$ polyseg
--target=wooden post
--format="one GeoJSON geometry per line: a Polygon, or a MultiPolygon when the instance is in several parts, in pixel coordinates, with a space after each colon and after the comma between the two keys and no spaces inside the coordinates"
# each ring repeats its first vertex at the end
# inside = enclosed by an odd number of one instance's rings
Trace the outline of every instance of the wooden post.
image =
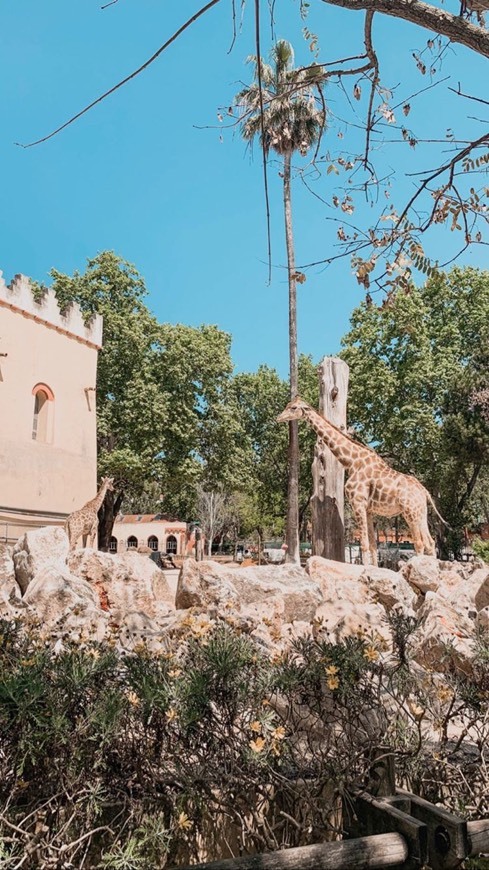
{"type": "MultiPolygon", "coordinates": [[[[344,506],[344,469],[328,448],[317,440],[312,470],[314,485],[311,503],[312,519],[312,554],[342,562],[345,561],[344,506]]],[[[343,360],[335,357],[325,357],[318,368],[320,387],[319,412],[327,419],[339,428],[346,431],[346,416],[348,389],[349,367],[343,360]]]]}

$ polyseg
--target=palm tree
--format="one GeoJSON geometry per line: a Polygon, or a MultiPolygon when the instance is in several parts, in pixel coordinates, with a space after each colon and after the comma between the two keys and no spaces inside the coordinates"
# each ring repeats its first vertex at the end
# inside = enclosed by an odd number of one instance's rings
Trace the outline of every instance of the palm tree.
{"type": "MultiPolygon", "coordinates": [[[[324,103],[320,89],[323,78],[321,67],[315,64],[305,68],[294,68],[294,56],[292,46],[286,40],[279,40],[271,50],[271,66],[253,55],[247,60],[255,65],[253,83],[238,94],[235,101],[241,115],[240,127],[243,138],[251,142],[257,135],[267,157],[271,148],[283,159],[283,194],[289,289],[289,336],[290,395],[293,399],[298,393],[297,309],[296,298],[296,283],[302,276],[296,273],[291,201],[291,165],[293,153],[298,151],[303,157],[320,136],[325,124],[324,103]]],[[[286,538],[288,561],[299,562],[299,462],[298,421],[290,421],[289,428],[287,526],[286,538]]]]}

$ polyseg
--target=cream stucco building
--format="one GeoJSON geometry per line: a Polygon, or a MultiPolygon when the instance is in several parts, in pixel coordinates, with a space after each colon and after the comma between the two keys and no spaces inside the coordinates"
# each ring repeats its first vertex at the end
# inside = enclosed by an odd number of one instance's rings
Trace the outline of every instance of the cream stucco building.
{"type": "Polygon", "coordinates": [[[184,555],[187,544],[187,524],[181,521],[168,519],[162,514],[119,515],[114,525],[110,546],[111,552],[121,552],[127,549],[136,549],[142,547],[179,556],[184,555]]]}
{"type": "Polygon", "coordinates": [[[78,307],[73,304],[64,315],[59,309],[53,291],[46,291],[42,299],[36,302],[28,279],[18,274],[8,287],[0,274],[0,540],[14,541],[25,529],[63,522],[65,517],[96,494],[96,417],[95,390],[98,351],[102,343],[102,319],[96,315],[87,326],[78,307]]]}

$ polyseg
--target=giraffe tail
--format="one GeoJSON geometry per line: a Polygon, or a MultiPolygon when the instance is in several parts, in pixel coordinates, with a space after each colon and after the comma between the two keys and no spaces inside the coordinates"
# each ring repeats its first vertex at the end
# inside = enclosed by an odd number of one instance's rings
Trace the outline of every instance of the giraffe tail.
{"type": "Polygon", "coordinates": [[[439,512],[433,499],[433,498],[427,489],[425,487],[425,492],[428,500],[431,504],[434,511],[439,518],[446,527],[453,531],[453,528],[449,524],[442,516],[439,512]]]}

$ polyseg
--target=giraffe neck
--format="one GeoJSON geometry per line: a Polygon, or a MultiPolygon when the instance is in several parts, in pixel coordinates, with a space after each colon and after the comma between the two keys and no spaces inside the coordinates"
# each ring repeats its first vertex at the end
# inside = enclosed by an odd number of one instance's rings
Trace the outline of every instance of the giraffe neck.
{"type": "Polygon", "coordinates": [[[341,464],[346,468],[350,469],[359,455],[363,450],[362,446],[357,444],[339,429],[328,421],[314,410],[310,406],[305,412],[306,418],[318,436],[328,447],[341,464]]]}
{"type": "Polygon", "coordinates": [[[95,498],[89,503],[95,512],[97,512],[101,506],[104,500],[107,488],[107,483],[103,483],[95,498]]]}

